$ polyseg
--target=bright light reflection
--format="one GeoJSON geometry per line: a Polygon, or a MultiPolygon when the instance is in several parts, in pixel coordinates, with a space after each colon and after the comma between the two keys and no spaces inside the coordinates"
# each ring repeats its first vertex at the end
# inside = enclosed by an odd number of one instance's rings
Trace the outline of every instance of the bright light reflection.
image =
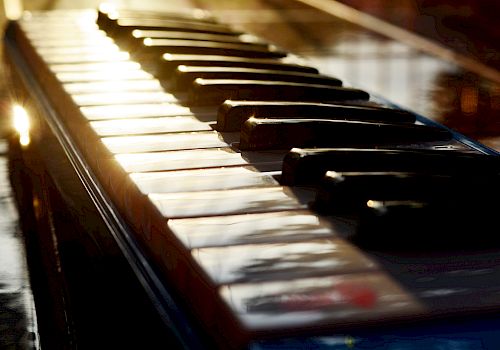
{"type": "Polygon", "coordinates": [[[369,208],[377,209],[382,207],[382,203],[378,201],[370,200],[368,200],[366,204],[369,208]]]}
{"type": "Polygon", "coordinates": [[[108,12],[108,18],[112,20],[117,20],[119,17],[119,13],[116,11],[110,11],[112,12],[108,12]]]}
{"type": "Polygon", "coordinates": [[[19,141],[22,146],[28,146],[30,143],[30,138],[29,134],[21,134],[20,137],[19,141]]]}
{"type": "Polygon", "coordinates": [[[109,13],[113,11],[116,11],[116,7],[114,4],[107,2],[103,3],[102,2],[99,6],[99,10],[104,13],[109,13]]]}
{"type": "Polygon", "coordinates": [[[23,6],[22,1],[18,0],[4,0],[3,2],[5,14],[6,18],[13,20],[19,19],[21,17],[23,10],[23,6]]]}
{"type": "Polygon", "coordinates": [[[13,105],[13,122],[15,130],[18,132],[19,136],[20,143],[23,147],[29,145],[30,141],[30,137],[29,133],[30,129],[30,122],[29,117],[25,109],[18,105],[13,105]]]}
{"type": "Polygon", "coordinates": [[[193,12],[193,16],[198,19],[203,19],[208,17],[207,12],[201,9],[195,9],[193,12]]]}

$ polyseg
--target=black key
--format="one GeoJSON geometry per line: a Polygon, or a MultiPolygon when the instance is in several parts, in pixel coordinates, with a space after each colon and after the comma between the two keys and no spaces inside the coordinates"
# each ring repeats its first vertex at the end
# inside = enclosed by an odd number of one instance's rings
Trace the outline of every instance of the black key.
{"type": "Polygon", "coordinates": [[[117,19],[113,26],[106,30],[109,36],[119,40],[130,36],[133,30],[152,30],[175,31],[198,33],[218,34],[223,35],[239,35],[243,33],[234,31],[227,26],[220,24],[202,23],[198,23],[187,21],[177,20],[159,19],[125,18],[123,19],[117,19]]]}
{"type": "Polygon", "coordinates": [[[484,176],[480,174],[473,175],[465,173],[453,174],[440,174],[397,172],[345,172],[327,171],[319,186],[314,207],[322,212],[350,212],[362,209],[369,200],[386,201],[403,201],[408,200],[429,201],[455,197],[459,194],[463,197],[469,197],[492,190],[496,187],[498,193],[500,176],[484,176]]]}
{"type": "Polygon", "coordinates": [[[451,133],[445,129],[423,125],[409,124],[390,124],[335,120],[305,119],[266,119],[250,118],[242,126],[240,140],[240,148],[244,150],[283,149],[289,149],[293,147],[347,147],[368,145],[375,146],[387,144],[414,143],[428,141],[443,141],[451,139],[451,133]]]}
{"type": "Polygon", "coordinates": [[[443,251],[460,251],[497,248],[500,243],[497,214],[500,209],[497,199],[485,193],[481,193],[474,198],[462,198],[455,196],[451,198],[444,198],[427,201],[414,200],[396,201],[383,201],[369,200],[359,215],[358,227],[355,234],[351,239],[357,244],[369,249],[388,251],[421,251],[430,252],[434,250],[443,251]]]}
{"type": "Polygon", "coordinates": [[[196,79],[193,84],[190,94],[190,103],[195,106],[204,105],[217,105],[227,100],[260,100],[267,101],[271,100],[292,101],[316,101],[320,102],[352,100],[369,100],[369,94],[361,90],[355,89],[312,84],[304,84],[287,82],[243,80],[221,79],[196,79]]]}
{"type": "Polygon", "coordinates": [[[243,123],[251,116],[258,118],[272,117],[272,118],[337,119],[392,123],[415,123],[415,115],[407,111],[378,107],[357,106],[299,102],[289,102],[273,101],[269,102],[259,101],[226,101],[219,107],[217,121],[217,130],[222,131],[236,131],[240,130],[243,123]]]}
{"type": "Polygon", "coordinates": [[[165,54],[157,68],[157,73],[159,77],[170,79],[178,66],[182,65],[191,66],[233,67],[237,67],[263,69],[268,69],[286,71],[293,71],[309,73],[318,73],[317,69],[312,67],[291,63],[284,62],[280,60],[268,59],[262,59],[226,56],[204,55],[181,55],[165,54]]]}
{"type": "Polygon", "coordinates": [[[171,31],[153,30],[141,30],[137,29],[132,31],[130,38],[124,38],[120,44],[130,50],[135,50],[140,45],[142,45],[144,39],[148,38],[155,39],[170,39],[183,40],[204,41],[226,43],[231,43],[247,45],[258,46],[265,48],[269,47],[269,44],[251,35],[246,34],[230,36],[232,35],[207,34],[205,33],[195,33],[171,31]]]}
{"type": "Polygon", "coordinates": [[[275,70],[234,67],[203,67],[179,66],[174,76],[171,81],[171,87],[178,91],[187,90],[197,78],[210,79],[226,79],[278,81],[335,86],[339,86],[343,83],[340,80],[326,76],[317,74],[294,72],[275,70]]]}
{"type": "Polygon", "coordinates": [[[481,173],[496,174],[500,173],[500,157],[490,155],[452,151],[421,149],[362,149],[354,148],[322,149],[304,149],[294,148],[284,157],[281,182],[287,185],[312,185],[317,184],[327,170],[344,171],[400,171],[450,174],[462,172],[469,173],[481,173]]]}
{"type": "Polygon", "coordinates": [[[146,10],[132,10],[111,8],[109,9],[101,9],[98,13],[97,23],[101,29],[105,30],[115,25],[117,20],[120,18],[125,19],[125,18],[132,19],[150,19],[173,20],[200,23],[217,23],[217,20],[206,11],[198,9],[184,11],[174,12],[144,11],[146,10]]]}
{"type": "Polygon", "coordinates": [[[132,54],[137,57],[141,57],[153,54],[160,56],[165,53],[176,54],[188,54],[211,55],[231,56],[255,58],[280,58],[285,57],[287,53],[273,48],[272,46],[268,47],[262,47],[261,45],[243,44],[216,42],[191,40],[155,39],[147,38],[143,40],[143,44],[138,46],[132,54]]]}

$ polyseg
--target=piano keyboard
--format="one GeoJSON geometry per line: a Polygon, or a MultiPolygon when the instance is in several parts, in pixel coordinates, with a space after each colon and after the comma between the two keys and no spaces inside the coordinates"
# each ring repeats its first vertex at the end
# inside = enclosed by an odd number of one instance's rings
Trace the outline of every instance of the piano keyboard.
{"type": "MultiPolygon", "coordinates": [[[[51,11],[30,13],[8,27],[5,41],[8,60],[16,83],[33,101],[29,111],[38,124],[48,123],[60,139],[78,171],[98,180],[94,190],[116,209],[115,215],[124,221],[150,264],[190,309],[219,347],[241,348],[261,339],[293,335],[334,334],[373,325],[499,307],[498,250],[474,250],[470,241],[476,239],[490,248],[497,243],[494,215],[498,206],[500,159],[484,152],[451,131],[404,110],[393,109],[382,100],[304,64],[293,55],[247,33],[238,32],[200,11],[161,13],[120,11],[51,11]]],[[[32,136],[34,145],[44,147],[35,127],[32,136]]]]}

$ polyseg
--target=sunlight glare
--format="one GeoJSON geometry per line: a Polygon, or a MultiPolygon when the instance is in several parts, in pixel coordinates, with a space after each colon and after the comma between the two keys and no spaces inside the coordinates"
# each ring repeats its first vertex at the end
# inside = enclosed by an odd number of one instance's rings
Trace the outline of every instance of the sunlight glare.
{"type": "Polygon", "coordinates": [[[28,114],[24,108],[19,105],[13,105],[13,122],[15,130],[18,131],[20,144],[23,146],[29,145],[30,141],[30,122],[28,114]]]}

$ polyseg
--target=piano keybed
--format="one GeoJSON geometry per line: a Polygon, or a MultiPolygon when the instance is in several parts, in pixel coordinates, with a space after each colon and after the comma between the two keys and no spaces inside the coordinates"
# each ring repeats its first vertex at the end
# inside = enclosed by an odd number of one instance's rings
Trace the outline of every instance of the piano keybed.
{"type": "MultiPolygon", "coordinates": [[[[97,21],[94,11],[55,11],[30,14],[9,26],[6,37],[8,58],[15,73],[32,75],[57,115],[57,125],[82,156],[85,168],[94,176],[122,219],[129,225],[147,259],[169,281],[220,346],[239,347],[261,338],[295,334],[330,334],[360,326],[499,306],[498,284],[489,285],[500,273],[494,262],[488,264],[489,274],[461,279],[447,252],[433,255],[424,262],[425,248],[433,252],[436,247],[423,247],[414,254],[400,256],[391,249],[407,251],[422,238],[428,244],[438,232],[430,228],[441,210],[448,221],[458,214],[467,215],[479,200],[473,224],[463,224],[469,229],[479,227],[478,237],[486,242],[496,241],[492,225],[500,164],[497,156],[487,155],[460,141],[451,131],[406,111],[389,108],[385,102],[358,89],[342,87],[339,79],[319,74],[315,68],[302,65],[294,56],[248,34],[236,32],[202,12],[156,13],[125,12],[100,12],[97,21]],[[414,222],[419,229],[429,227],[429,233],[407,230],[419,238],[406,236],[401,228],[414,222]],[[470,287],[484,282],[490,286],[482,292],[470,287]],[[443,279],[452,297],[445,298],[443,283],[443,279]]],[[[461,224],[441,224],[437,247],[445,252],[461,224]]],[[[460,260],[480,253],[466,251],[460,260]]]]}

